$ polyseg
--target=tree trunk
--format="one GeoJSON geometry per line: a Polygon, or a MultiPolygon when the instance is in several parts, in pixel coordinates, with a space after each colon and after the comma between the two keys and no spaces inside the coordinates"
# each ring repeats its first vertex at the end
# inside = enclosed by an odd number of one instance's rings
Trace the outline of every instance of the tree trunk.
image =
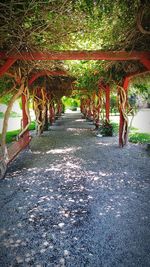
{"type": "Polygon", "coordinates": [[[12,110],[13,103],[17,100],[17,98],[21,96],[24,90],[24,78],[21,83],[21,85],[19,89],[16,94],[11,97],[13,98],[11,98],[6,111],[4,117],[2,133],[1,142],[1,147],[4,160],[5,163],[7,164],[9,160],[8,155],[8,153],[6,145],[6,135],[8,126],[8,122],[11,110],[12,110]]]}

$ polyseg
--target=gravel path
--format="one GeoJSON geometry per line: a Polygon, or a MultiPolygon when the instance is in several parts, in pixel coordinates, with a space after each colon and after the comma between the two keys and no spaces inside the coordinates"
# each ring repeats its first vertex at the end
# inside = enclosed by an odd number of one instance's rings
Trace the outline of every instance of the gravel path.
{"type": "Polygon", "coordinates": [[[0,220],[0,238],[1,242],[0,257],[0,267],[6,267],[11,266],[16,267],[20,266],[51,267],[63,266],[70,267],[98,267],[125,266],[146,267],[150,266],[150,189],[149,185],[150,175],[150,157],[141,145],[130,145],[123,149],[118,149],[118,138],[100,138],[95,136],[92,124],[81,119],[81,114],[67,114],[58,121],[51,129],[39,138],[35,137],[32,141],[30,146],[31,150],[24,151],[19,156],[10,166],[5,180],[0,182],[0,205],[1,209],[0,220]]]}

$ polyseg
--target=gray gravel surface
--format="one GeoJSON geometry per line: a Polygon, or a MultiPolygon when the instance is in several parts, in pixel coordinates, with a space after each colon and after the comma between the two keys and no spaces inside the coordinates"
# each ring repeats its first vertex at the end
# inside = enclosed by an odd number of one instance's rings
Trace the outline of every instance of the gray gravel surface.
{"type": "Polygon", "coordinates": [[[82,119],[80,114],[67,114],[57,121],[57,123],[41,136],[33,138],[29,149],[22,152],[10,166],[5,180],[0,182],[0,239],[1,243],[0,256],[0,267],[6,267],[11,266],[15,267],[22,266],[49,267],[53,266],[80,267],[97,267],[126,266],[145,267],[150,266],[150,188],[149,184],[150,178],[150,157],[142,146],[130,144],[124,149],[118,148],[118,138],[100,138],[95,135],[92,124],[82,119]]]}

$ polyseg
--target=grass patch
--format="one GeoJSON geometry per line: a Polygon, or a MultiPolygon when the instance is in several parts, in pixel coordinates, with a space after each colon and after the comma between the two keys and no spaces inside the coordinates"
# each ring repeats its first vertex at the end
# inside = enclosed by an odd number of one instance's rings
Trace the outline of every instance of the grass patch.
{"type": "Polygon", "coordinates": [[[142,133],[137,132],[129,134],[129,142],[136,143],[145,144],[150,143],[150,134],[148,133],[142,133]]]}
{"type": "MultiPolygon", "coordinates": [[[[10,116],[10,118],[15,118],[23,116],[22,115],[17,113],[13,111],[11,111],[10,116]]],[[[2,112],[0,112],[0,118],[4,118],[4,113],[2,112]]]]}
{"type": "Polygon", "coordinates": [[[9,143],[16,140],[16,136],[19,134],[20,130],[13,130],[15,131],[11,131],[7,132],[6,137],[6,143],[9,143]]]}
{"type": "MultiPolygon", "coordinates": [[[[6,143],[11,143],[11,142],[16,140],[16,136],[20,133],[20,130],[14,130],[12,131],[8,131],[6,135],[6,143]]],[[[29,130],[34,130],[35,128],[35,121],[32,121],[29,127],[29,130]]],[[[1,138],[1,134],[0,136],[1,138]]]]}
{"type": "Polygon", "coordinates": [[[4,113],[2,112],[0,112],[0,118],[3,118],[4,117],[4,113]]]}

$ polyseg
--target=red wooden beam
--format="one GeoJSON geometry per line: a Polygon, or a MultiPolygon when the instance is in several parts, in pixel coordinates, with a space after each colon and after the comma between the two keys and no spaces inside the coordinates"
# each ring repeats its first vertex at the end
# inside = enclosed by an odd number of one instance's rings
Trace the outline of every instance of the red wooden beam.
{"type": "Polygon", "coordinates": [[[150,52],[148,51],[145,52],[137,51],[128,52],[124,51],[102,51],[98,50],[92,51],[88,50],[80,51],[75,51],[71,50],[73,51],[60,51],[40,52],[33,52],[31,53],[25,52],[8,55],[5,51],[0,53],[0,57],[5,59],[10,58],[18,60],[115,60],[142,60],[146,58],[149,59],[150,57],[150,52]]]}
{"type": "Polygon", "coordinates": [[[148,69],[150,69],[150,52],[148,51],[144,52],[136,51],[129,52],[123,51],[101,51],[97,50],[93,51],[89,51],[85,50],[87,51],[60,51],[40,52],[35,52],[31,53],[27,52],[17,53],[9,55],[5,52],[0,52],[0,58],[3,59],[7,59],[6,63],[0,68],[0,76],[2,76],[13,64],[16,60],[111,60],[115,61],[130,60],[140,60],[141,63],[148,69]]]}
{"type": "Polygon", "coordinates": [[[11,144],[9,148],[8,149],[9,162],[7,163],[10,163],[25,147],[27,147],[31,140],[31,136],[30,138],[27,131],[19,140],[11,144]]]}
{"type": "Polygon", "coordinates": [[[126,76],[124,80],[124,86],[122,86],[126,89],[128,89],[129,84],[132,79],[133,78],[139,76],[143,74],[149,73],[150,75],[150,71],[146,70],[144,71],[132,73],[126,76]]]}
{"type": "Polygon", "coordinates": [[[33,82],[37,79],[42,76],[47,76],[45,75],[50,76],[54,76],[65,75],[68,73],[65,71],[55,71],[46,70],[39,72],[33,75],[31,79],[29,81],[29,86],[31,86],[33,82]]]}
{"type": "MultiPolygon", "coordinates": [[[[12,143],[8,148],[8,156],[9,160],[7,164],[9,164],[19,153],[20,152],[30,143],[31,139],[31,137],[29,137],[27,131],[19,140],[12,143]]],[[[0,160],[2,160],[2,155],[0,155],[0,160]]]]}
{"type": "Polygon", "coordinates": [[[26,102],[27,100],[25,95],[23,93],[22,96],[22,115],[23,129],[27,126],[28,122],[28,117],[26,113],[26,102]]]}
{"type": "Polygon", "coordinates": [[[8,69],[15,63],[16,59],[14,58],[8,58],[4,65],[0,68],[0,76],[1,76],[6,72],[7,72],[8,69]]]}
{"type": "Polygon", "coordinates": [[[106,85],[105,89],[106,103],[105,110],[106,108],[106,120],[109,121],[110,109],[110,86],[108,85],[106,85]]]}

